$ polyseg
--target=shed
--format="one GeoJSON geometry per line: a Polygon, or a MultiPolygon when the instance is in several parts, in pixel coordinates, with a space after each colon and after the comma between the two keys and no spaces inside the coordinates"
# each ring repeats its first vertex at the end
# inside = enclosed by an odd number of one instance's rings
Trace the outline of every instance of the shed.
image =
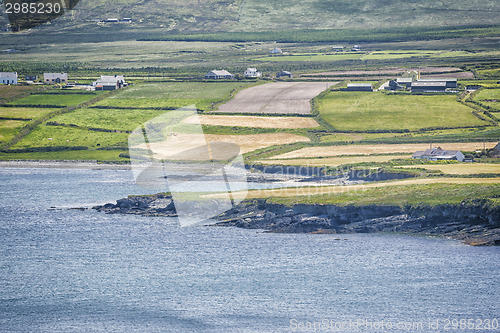
{"type": "Polygon", "coordinates": [[[425,82],[417,81],[412,83],[411,88],[411,92],[414,93],[439,92],[445,92],[446,90],[446,83],[444,82],[425,82]]]}
{"type": "Polygon", "coordinates": [[[281,71],[276,74],[277,79],[278,78],[286,77],[290,78],[293,78],[293,74],[291,72],[287,71],[281,71]]]}
{"type": "Polygon", "coordinates": [[[373,87],[371,83],[348,83],[347,86],[347,88],[342,88],[339,90],[346,91],[373,91],[373,87]]]}
{"type": "Polygon", "coordinates": [[[455,78],[422,78],[416,81],[419,82],[427,82],[431,83],[436,82],[445,82],[446,84],[446,88],[457,88],[457,79],[455,78]]]}
{"type": "Polygon", "coordinates": [[[279,48],[275,48],[271,50],[270,53],[273,54],[281,54],[282,52],[283,51],[279,48]]]}
{"type": "Polygon", "coordinates": [[[407,88],[410,88],[412,84],[413,80],[413,78],[411,77],[407,78],[397,78],[396,80],[397,84],[402,85],[403,85],[407,88]]]}

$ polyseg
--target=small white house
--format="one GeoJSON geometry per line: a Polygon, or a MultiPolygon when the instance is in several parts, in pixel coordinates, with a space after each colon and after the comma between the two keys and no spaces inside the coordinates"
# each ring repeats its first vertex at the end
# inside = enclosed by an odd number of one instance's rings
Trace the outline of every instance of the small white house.
{"type": "Polygon", "coordinates": [[[116,75],[112,76],[101,76],[101,78],[91,84],[97,90],[114,90],[119,89],[127,85],[123,76],[121,75],[116,75]]]}
{"type": "Polygon", "coordinates": [[[8,85],[13,84],[17,84],[17,81],[18,77],[17,72],[0,72],[0,84],[8,85]]]}
{"type": "Polygon", "coordinates": [[[273,54],[279,54],[283,53],[281,49],[279,48],[275,48],[271,50],[270,53],[273,54]]]}
{"type": "Polygon", "coordinates": [[[235,77],[231,73],[223,69],[221,70],[214,70],[210,71],[206,74],[205,75],[205,79],[232,79],[235,77]]]}
{"type": "Polygon", "coordinates": [[[66,73],[44,73],[44,83],[48,84],[63,83],[67,83],[68,81],[68,74],[66,73]]]}
{"type": "Polygon", "coordinates": [[[262,73],[255,68],[246,68],[248,69],[244,72],[244,76],[248,78],[257,78],[262,76],[262,73]]]}

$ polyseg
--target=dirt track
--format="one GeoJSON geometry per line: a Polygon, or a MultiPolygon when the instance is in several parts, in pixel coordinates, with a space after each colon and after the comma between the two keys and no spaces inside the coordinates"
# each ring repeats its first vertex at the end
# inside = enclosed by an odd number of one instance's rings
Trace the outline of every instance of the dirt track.
{"type": "MultiPolygon", "coordinates": [[[[403,153],[413,153],[418,150],[423,150],[427,149],[431,146],[426,143],[421,144],[391,144],[369,145],[348,145],[321,147],[312,147],[304,148],[277,156],[272,157],[269,159],[276,159],[314,157],[324,157],[346,155],[361,155],[380,154],[403,153]]],[[[440,147],[447,150],[461,150],[468,151],[483,150],[483,142],[470,142],[468,143],[444,143],[434,144],[433,147],[440,147]]],[[[492,148],[498,143],[496,142],[486,142],[486,149],[492,148]]]]}
{"type": "Polygon", "coordinates": [[[240,127],[263,128],[296,129],[301,128],[314,128],[320,125],[313,119],[309,117],[270,117],[248,116],[205,115],[200,115],[198,116],[193,116],[185,119],[184,122],[197,124],[199,122],[204,125],[221,126],[236,126],[240,127]]]}
{"type": "Polygon", "coordinates": [[[241,91],[230,101],[220,106],[216,112],[239,113],[285,114],[309,114],[311,110],[310,100],[332,85],[336,84],[336,82],[274,82],[245,89],[241,91]]]}

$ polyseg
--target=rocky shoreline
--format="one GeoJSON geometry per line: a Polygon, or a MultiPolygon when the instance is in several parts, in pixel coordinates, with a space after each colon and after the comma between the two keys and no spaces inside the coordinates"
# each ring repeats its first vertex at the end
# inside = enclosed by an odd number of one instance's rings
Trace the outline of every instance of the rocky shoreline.
{"type": "MultiPolygon", "coordinates": [[[[344,206],[313,204],[298,204],[290,206],[271,203],[266,200],[247,200],[213,219],[218,221],[215,226],[231,226],[249,229],[262,229],[268,232],[285,233],[333,233],[337,234],[356,233],[401,233],[419,235],[432,235],[452,238],[473,246],[500,245],[500,208],[489,206],[486,200],[470,201],[455,205],[447,204],[434,206],[416,205],[409,205],[405,207],[372,205],[358,206],[344,206]]],[[[170,196],[166,194],[159,194],[148,196],[132,196],[118,200],[116,204],[107,204],[92,208],[109,214],[134,214],[138,215],[176,217],[175,206],[170,196]]]]}

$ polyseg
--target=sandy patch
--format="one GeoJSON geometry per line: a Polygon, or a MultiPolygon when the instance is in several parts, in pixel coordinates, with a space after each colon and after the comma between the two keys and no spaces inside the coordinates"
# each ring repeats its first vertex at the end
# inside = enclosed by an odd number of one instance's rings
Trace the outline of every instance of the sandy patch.
{"type": "Polygon", "coordinates": [[[152,150],[154,158],[159,159],[190,160],[224,160],[234,157],[234,144],[239,147],[238,152],[245,153],[255,150],[275,145],[280,145],[301,142],[308,142],[311,140],[307,137],[285,133],[273,133],[271,134],[237,135],[191,134],[179,134],[170,136],[165,141],[139,145],[134,148],[148,149],[152,150]],[[207,142],[212,143],[226,143],[229,145],[219,145],[209,149],[206,144],[207,142]]]}
{"type": "Polygon", "coordinates": [[[320,126],[314,119],[307,117],[270,117],[246,116],[198,115],[186,118],[184,121],[186,123],[197,124],[199,118],[199,122],[204,125],[221,126],[232,126],[258,128],[276,128],[285,129],[308,128],[314,128],[320,126]]]}

